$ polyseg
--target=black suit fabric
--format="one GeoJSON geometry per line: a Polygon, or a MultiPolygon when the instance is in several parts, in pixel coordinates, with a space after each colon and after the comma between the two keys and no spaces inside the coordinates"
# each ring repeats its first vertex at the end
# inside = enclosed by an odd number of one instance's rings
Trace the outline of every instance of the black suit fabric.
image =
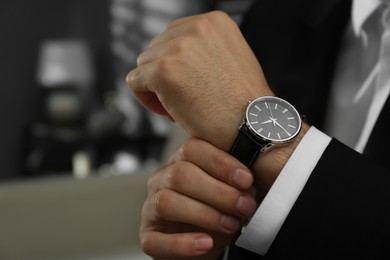
{"type": "Polygon", "coordinates": [[[260,62],[269,85],[277,95],[294,103],[301,113],[307,115],[311,122],[317,126],[322,126],[322,119],[324,115],[329,89],[342,35],[346,27],[350,14],[350,1],[334,0],[297,0],[293,1],[283,0],[275,0],[269,1],[257,0],[242,23],[242,32],[260,62]]]}
{"type": "MultiPolygon", "coordinates": [[[[305,187],[292,209],[267,254],[262,257],[232,245],[228,259],[390,259],[390,159],[388,149],[390,145],[388,138],[390,131],[390,101],[384,107],[369,139],[366,149],[362,155],[333,139],[312,173],[305,187]]],[[[297,105],[298,109],[309,117],[309,123],[321,129],[341,38],[350,18],[351,1],[339,0],[312,0],[286,1],[281,0],[267,1],[257,0],[247,15],[242,26],[242,31],[260,62],[270,86],[277,94],[297,105]],[[281,15],[275,15],[278,10],[281,15]]]]}

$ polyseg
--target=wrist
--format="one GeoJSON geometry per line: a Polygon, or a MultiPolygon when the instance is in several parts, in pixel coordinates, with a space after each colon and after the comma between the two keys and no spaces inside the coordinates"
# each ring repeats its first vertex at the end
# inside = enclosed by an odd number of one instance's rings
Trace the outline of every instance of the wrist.
{"type": "Polygon", "coordinates": [[[247,93],[242,95],[238,95],[234,102],[224,114],[224,117],[219,116],[219,117],[215,119],[216,132],[212,132],[208,131],[210,135],[208,141],[217,147],[225,151],[229,151],[237,136],[237,131],[240,126],[243,122],[243,118],[245,117],[245,112],[249,102],[254,100],[260,96],[275,96],[271,91],[263,91],[260,93],[255,92],[247,93]]]}
{"type": "Polygon", "coordinates": [[[269,190],[280,173],[283,168],[306,133],[310,127],[307,123],[303,122],[302,125],[301,131],[293,141],[287,144],[280,146],[275,146],[269,150],[261,154],[256,161],[252,169],[255,179],[255,184],[258,191],[261,195],[265,195],[269,190]]]}

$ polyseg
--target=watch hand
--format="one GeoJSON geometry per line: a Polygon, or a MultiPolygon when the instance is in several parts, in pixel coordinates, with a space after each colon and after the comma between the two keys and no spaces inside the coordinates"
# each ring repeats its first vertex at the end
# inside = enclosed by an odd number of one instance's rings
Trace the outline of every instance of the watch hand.
{"type": "Polygon", "coordinates": [[[291,135],[283,126],[278,123],[276,119],[274,121],[275,124],[288,134],[288,136],[292,136],[291,135]]]}
{"type": "Polygon", "coordinates": [[[261,123],[259,124],[264,124],[271,123],[274,121],[271,119],[268,120],[261,123]]]}
{"type": "Polygon", "coordinates": [[[275,125],[275,120],[270,106],[266,103],[267,104],[267,108],[269,109],[271,117],[269,118],[272,120],[274,127],[275,125]]]}
{"type": "Polygon", "coordinates": [[[269,117],[272,122],[274,126],[275,128],[276,126],[276,121],[277,119],[270,117],[269,117]]]}

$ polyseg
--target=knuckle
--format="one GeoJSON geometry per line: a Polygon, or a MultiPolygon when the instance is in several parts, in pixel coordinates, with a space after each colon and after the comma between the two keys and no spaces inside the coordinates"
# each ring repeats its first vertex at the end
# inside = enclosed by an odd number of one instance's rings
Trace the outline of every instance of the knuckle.
{"type": "Polygon", "coordinates": [[[191,156],[193,155],[196,148],[199,145],[197,140],[193,138],[192,138],[185,140],[181,145],[179,151],[179,158],[184,161],[186,161],[190,160],[191,156]]]}
{"type": "Polygon", "coordinates": [[[212,19],[206,15],[204,16],[198,16],[196,20],[195,19],[191,25],[190,30],[192,34],[200,36],[204,36],[207,33],[212,30],[214,26],[212,22],[212,19]]]}
{"type": "Polygon", "coordinates": [[[210,13],[210,21],[211,19],[214,23],[225,26],[232,26],[237,27],[237,25],[227,13],[219,10],[217,10],[210,13]]]}
{"type": "Polygon", "coordinates": [[[227,170],[231,170],[236,168],[240,165],[239,164],[233,157],[227,156],[214,156],[213,155],[212,160],[215,164],[219,165],[223,168],[227,170]]]}
{"type": "Polygon", "coordinates": [[[146,52],[144,52],[140,54],[136,57],[136,62],[137,66],[140,66],[145,63],[145,61],[147,56],[146,52]]]}
{"type": "Polygon", "coordinates": [[[207,26],[210,25],[210,21],[208,16],[206,15],[200,15],[202,16],[198,16],[196,20],[194,20],[194,24],[196,27],[197,28],[201,29],[205,27],[203,26],[207,26]]]}
{"type": "Polygon", "coordinates": [[[152,37],[148,44],[149,49],[150,48],[153,47],[158,40],[159,40],[160,36],[158,35],[153,37],[152,37]]]}
{"type": "Polygon", "coordinates": [[[193,39],[190,37],[186,36],[183,36],[176,38],[174,42],[172,52],[179,55],[185,55],[190,49],[193,44],[192,45],[193,39]]]}
{"type": "Polygon", "coordinates": [[[161,190],[153,195],[151,199],[151,201],[152,205],[155,210],[155,212],[158,217],[165,218],[166,212],[169,211],[171,202],[171,199],[169,193],[168,194],[167,190],[161,190]]]}
{"type": "Polygon", "coordinates": [[[169,72],[172,64],[172,60],[170,56],[166,55],[161,57],[156,61],[156,72],[157,74],[164,75],[169,72]]]}
{"type": "Polygon", "coordinates": [[[139,241],[140,239],[140,245],[143,252],[148,255],[152,255],[153,249],[153,237],[147,232],[143,232],[145,233],[141,233],[140,236],[139,241]]]}
{"type": "Polygon", "coordinates": [[[192,169],[191,168],[190,164],[182,161],[180,161],[173,165],[172,169],[168,175],[168,179],[169,187],[172,189],[177,190],[185,184],[186,174],[188,172],[192,169]]]}
{"type": "MultiPolygon", "coordinates": [[[[175,54],[170,53],[165,55],[164,55],[155,60],[153,71],[153,73],[149,76],[153,76],[156,79],[160,81],[164,82],[168,84],[174,84],[175,74],[176,76],[178,68],[178,64],[182,64],[183,60],[180,56],[175,54]]],[[[158,83],[156,87],[158,87],[158,83]]]]}
{"type": "Polygon", "coordinates": [[[147,191],[150,193],[154,191],[155,191],[156,184],[157,174],[153,174],[155,175],[150,176],[148,180],[147,181],[147,191]]]}
{"type": "Polygon", "coordinates": [[[217,10],[210,12],[210,17],[213,19],[220,21],[230,20],[230,18],[228,14],[227,13],[220,10],[217,10]]]}
{"type": "Polygon", "coordinates": [[[130,90],[135,87],[133,86],[135,85],[134,83],[137,79],[138,78],[139,70],[135,69],[131,71],[126,75],[126,80],[127,86],[128,86],[130,90]]]}
{"type": "Polygon", "coordinates": [[[147,217],[149,214],[148,200],[145,200],[145,201],[142,206],[141,211],[141,229],[143,226],[144,222],[146,222],[147,217]]]}

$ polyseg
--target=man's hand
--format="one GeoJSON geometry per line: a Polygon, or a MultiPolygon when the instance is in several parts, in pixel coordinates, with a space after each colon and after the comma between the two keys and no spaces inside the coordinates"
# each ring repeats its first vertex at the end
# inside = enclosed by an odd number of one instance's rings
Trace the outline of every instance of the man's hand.
{"type": "Polygon", "coordinates": [[[180,259],[186,257],[198,257],[195,259],[217,259],[222,255],[224,250],[241,226],[243,222],[251,216],[256,211],[256,203],[249,191],[253,181],[253,177],[247,168],[230,155],[199,139],[188,139],[173,156],[168,165],[155,172],[148,182],[148,196],[143,207],[140,234],[141,245],[144,251],[156,259],[180,259]]]}
{"type": "Polygon", "coordinates": [[[255,56],[246,42],[236,24],[224,13],[217,11],[209,13],[180,19],[173,22],[169,25],[166,31],[152,40],[148,49],[138,57],[138,67],[128,74],[127,81],[130,88],[141,103],[150,110],[168,117],[178,122],[190,136],[201,138],[226,151],[230,148],[237,133],[236,131],[243,117],[245,108],[249,101],[263,95],[273,95],[265,80],[260,66],[255,56]]]}
{"type": "MultiPolygon", "coordinates": [[[[128,74],[127,80],[129,87],[141,103],[150,110],[170,118],[178,122],[190,136],[202,139],[223,150],[228,151],[237,135],[237,129],[242,121],[248,101],[264,95],[273,95],[267,84],[260,66],[257,60],[234,21],[224,13],[217,11],[196,16],[188,17],[173,21],[168,27],[166,31],[152,40],[149,48],[138,57],[138,67],[128,74]]],[[[309,126],[305,125],[297,139],[289,145],[282,148],[270,150],[260,156],[253,168],[256,182],[256,188],[262,193],[266,193],[309,126]]]]}

